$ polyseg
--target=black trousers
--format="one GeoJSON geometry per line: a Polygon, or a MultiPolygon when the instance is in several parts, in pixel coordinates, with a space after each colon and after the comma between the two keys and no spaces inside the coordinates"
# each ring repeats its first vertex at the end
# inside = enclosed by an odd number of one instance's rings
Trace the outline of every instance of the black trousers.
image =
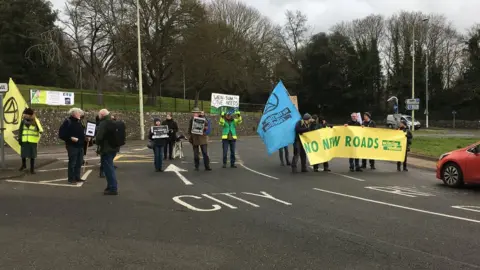
{"type": "MultiPolygon", "coordinates": [[[[362,167],[365,168],[366,168],[367,163],[367,159],[363,159],[362,162],[362,167]]],[[[374,167],[375,165],[375,160],[369,160],[369,163],[370,167],[374,167]]]]}
{"type": "MultiPolygon", "coordinates": [[[[403,163],[403,168],[407,168],[407,164],[408,150],[405,154],[405,159],[403,163]]],[[[397,162],[397,168],[400,168],[402,164],[401,162],[397,162]]]]}
{"type": "Polygon", "coordinates": [[[164,159],[167,159],[167,151],[168,153],[168,158],[171,159],[173,158],[173,149],[175,144],[175,140],[171,139],[168,139],[164,147],[164,159]]]}
{"type": "Polygon", "coordinates": [[[306,162],[307,160],[306,152],[301,144],[301,142],[295,142],[294,145],[294,154],[291,165],[293,169],[297,167],[298,160],[300,156],[301,166],[302,170],[307,168],[306,162]]]}
{"type": "Polygon", "coordinates": [[[284,161],[284,157],[285,155],[285,160],[287,165],[290,165],[289,153],[288,146],[284,147],[279,149],[279,155],[281,163],[281,164],[285,164],[284,161]]]}
{"type": "MultiPolygon", "coordinates": [[[[328,170],[329,168],[329,164],[330,163],[327,162],[323,163],[323,166],[324,170],[328,170]]],[[[319,165],[321,164],[316,164],[314,165],[313,166],[314,170],[318,170],[319,169],[319,165]]]]}

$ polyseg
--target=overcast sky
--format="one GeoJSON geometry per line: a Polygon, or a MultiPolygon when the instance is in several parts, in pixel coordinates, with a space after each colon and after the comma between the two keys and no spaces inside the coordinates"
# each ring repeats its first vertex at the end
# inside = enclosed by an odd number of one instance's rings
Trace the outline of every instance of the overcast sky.
{"type": "MultiPolygon", "coordinates": [[[[263,14],[267,16],[277,23],[283,23],[285,10],[299,10],[308,15],[309,23],[314,28],[314,32],[327,31],[332,25],[343,20],[347,21],[364,17],[373,13],[388,16],[393,14],[402,10],[413,11],[421,11],[427,13],[440,13],[446,15],[448,19],[452,21],[456,28],[462,32],[476,23],[480,23],[480,0],[373,0],[240,0],[260,10],[263,14]]],[[[50,0],[54,5],[55,9],[59,9],[63,10],[65,0],[50,0]]]]}

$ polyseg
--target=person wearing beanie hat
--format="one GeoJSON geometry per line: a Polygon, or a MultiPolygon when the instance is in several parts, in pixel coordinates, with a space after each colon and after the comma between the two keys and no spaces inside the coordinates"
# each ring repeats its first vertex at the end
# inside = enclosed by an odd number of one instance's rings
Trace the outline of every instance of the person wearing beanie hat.
{"type": "Polygon", "coordinates": [[[21,147],[21,154],[22,164],[20,168],[20,172],[26,169],[26,158],[30,159],[30,173],[35,175],[35,160],[37,156],[37,146],[40,139],[40,136],[43,131],[42,127],[37,125],[36,119],[34,113],[34,111],[30,108],[26,108],[23,113],[23,118],[20,124],[19,129],[18,141],[21,147]]]}
{"type": "Polygon", "coordinates": [[[291,163],[292,170],[293,174],[297,172],[297,165],[299,157],[301,161],[301,172],[308,172],[306,162],[307,160],[306,153],[301,143],[300,135],[306,132],[310,131],[310,125],[314,122],[310,114],[305,113],[302,120],[297,122],[295,128],[296,135],[294,145],[294,156],[291,163]]]}
{"type": "Polygon", "coordinates": [[[156,172],[163,172],[163,168],[162,168],[164,148],[168,137],[164,138],[154,132],[154,127],[162,126],[161,125],[161,120],[158,118],[154,118],[153,123],[155,125],[150,128],[149,137],[154,154],[154,165],[156,172]]]}
{"type": "MultiPolygon", "coordinates": [[[[366,127],[370,127],[374,128],[376,127],[376,123],[371,119],[371,113],[367,112],[364,113],[363,122],[363,126],[366,127]]],[[[375,160],[369,160],[369,162],[371,170],[375,170],[375,160]]],[[[366,159],[362,159],[362,164],[361,168],[364,169],[366,169],[367,165],[367,161],[366,159]]]]}
{"type": "MultiPolygon", "coordinates": [[[[410,152],[410,147],[412,142],[413,136],[408,127],[406,120],[401,120],[399,130],[403,131],[404,132],[407,139],[407,148],[405,154],[405,159],[403,163],[403,171],[407,172],[408,171],[407,164],[407,157],[409,150],[410,152]]],[[[401,167],[402,163],[401,162],[397,162],[397,171],[401,172],[401,167]]]]}
{"type": "MultiPolygon", "coordinates": [[[[316,115],[314,115],[312,116],[313,122],[310,127],[311,127],[311,131],[320,129],[328,127],[324,124],[326,123],[322,116],[320,117],[316,115]]],[[[330,171],[328,162],[324,162],[326,163],[323,163],[323,170],[324,172],[328,172],[330,171]]],[[[319,164],[314,164],[313,166],[314,172],[319,172],[319,164]]]]}
{"type": "MultiPolygon", "coordinates": [[[[362,168],[361,170],[359,159],[355,158],[349,158],[349,167],[351,172],[357,171],[358,172],[362,172],[362,168]]],[[[357,119],[357,113],[353,112],[351,114],[351,119],[344,125],[347,126],[362,126],[357,119]]]]}

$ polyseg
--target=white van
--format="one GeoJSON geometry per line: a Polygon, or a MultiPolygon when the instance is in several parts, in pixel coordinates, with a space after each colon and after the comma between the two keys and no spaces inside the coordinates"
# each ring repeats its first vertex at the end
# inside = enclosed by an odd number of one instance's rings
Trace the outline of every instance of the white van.
{"type": "MultiPolygon", "coordinates": [[[[412,120],[411,116],[407,115],[399,114],[389,114],[391,115],[387,115],[386,124],[388,128],[395,128],[395,129],[399,127],[399,124],[401,120],[405,120],[407,122],[407,126],[408,126],[410,130],[412,127],[412,120]]],[[[417,130],[421,128],[421,124],[419,121],[415,121],[415,130],[417,130]]]]}

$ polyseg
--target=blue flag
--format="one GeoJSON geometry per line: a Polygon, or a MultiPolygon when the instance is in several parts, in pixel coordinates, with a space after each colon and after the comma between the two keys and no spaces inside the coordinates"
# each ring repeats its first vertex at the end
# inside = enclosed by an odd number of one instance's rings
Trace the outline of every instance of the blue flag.
{"type": "Polygon", "coordinates": [[[294,143],[295,137],[295,125],[301,118],[300,114],[291,100],[285,87],[281,81],[280,81],[274,89],[267,102],[257,130],[258,135],[259,134],[267,148],[268,155],[270,155],[279,149],[294,143]]]}

